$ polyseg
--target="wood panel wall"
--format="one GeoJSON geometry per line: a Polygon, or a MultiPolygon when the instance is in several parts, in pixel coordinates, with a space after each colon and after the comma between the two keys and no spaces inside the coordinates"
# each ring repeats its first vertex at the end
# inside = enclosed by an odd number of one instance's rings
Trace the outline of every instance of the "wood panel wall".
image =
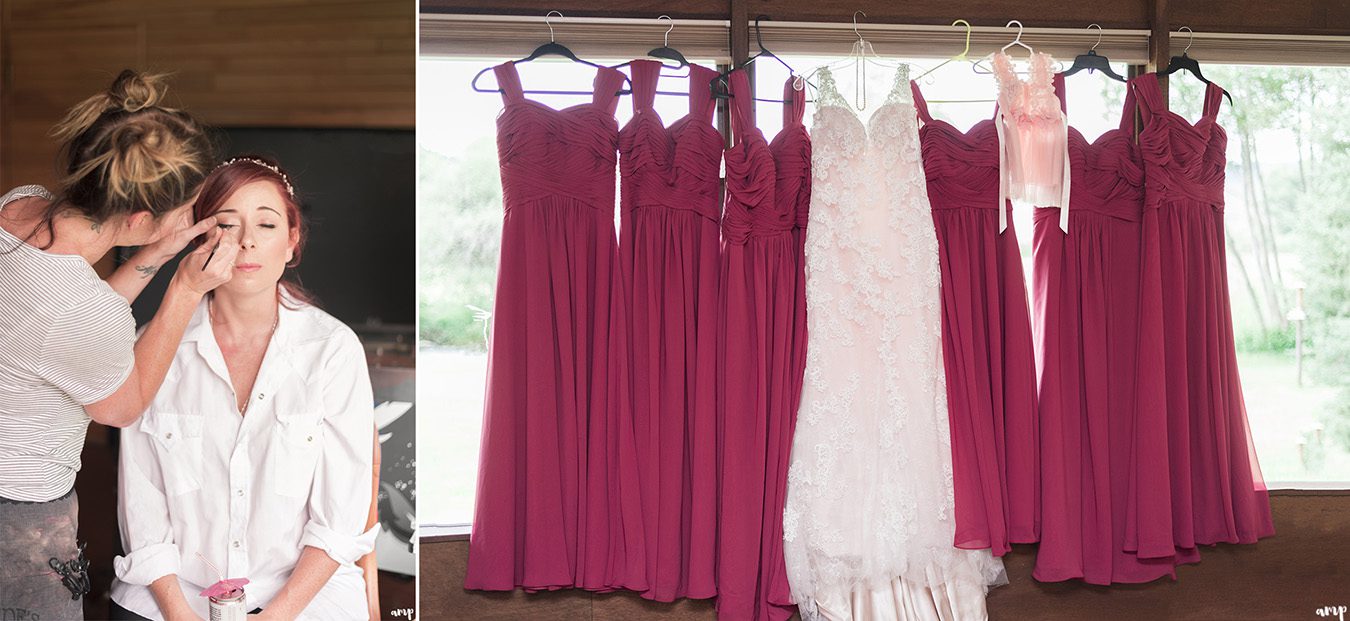
{"type": "MultiPolygon", "coordinates": [[[[1323,606],[1350,605],[1350,519],[1350,496],[1343,492],[1273,492],[1271,500],[1277,534],[1254,545],[1204,547],[1200,564],[1178,568],[1178,580],[1162,579],[1145,585],[1092,586],[1076,581],[1042,584],[1030,578],[1036,546],[1018,545],[1004,559],[1010,584],[991,590],[987,600],[990,620],[1065,620],[1124,621],[1174,619],[1209,620],[1250,620],[1322,619],[1315,611],[1323,606]]],[[[612,620],[713,621],[717,618],[710,600],[682,600],[669,604],[649,602],[631,593],[594,594],[572,590],[532,594],[517,591],[500,593],[468,592],[462,588],[469,544],[462,540],[422,541],[420,548],[420,614],[423,619],[476,620],[612,620]]]]}
{"type": "Polygon", "coordinates": [[[174,73],[170,89],[170,100],[210,125],[242,127],[315,127],[412,128],[415,124],[415,68],[416,6],[412,0],[125,0],[110,3],[73,0],[5,0],[0,3],[0,186],[52,182],[55,145],[47,133],[68,107],[108,86],[122,68],[174,73]]]}

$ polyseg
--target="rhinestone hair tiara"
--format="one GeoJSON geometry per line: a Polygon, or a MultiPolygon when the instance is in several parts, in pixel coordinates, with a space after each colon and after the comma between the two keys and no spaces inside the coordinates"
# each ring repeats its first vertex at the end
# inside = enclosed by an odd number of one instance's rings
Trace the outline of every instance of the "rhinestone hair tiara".
{"type": "Polygon", "coordinates": [[[218,165],[217,169],[237,163],[244,162],[251,163],[267,169],[273,172],[281,178],[291,199],[295,199],[295,194],[288,176],[276,166],[259,159],[250,157],[236,157],[227,160],[218,165]]]}

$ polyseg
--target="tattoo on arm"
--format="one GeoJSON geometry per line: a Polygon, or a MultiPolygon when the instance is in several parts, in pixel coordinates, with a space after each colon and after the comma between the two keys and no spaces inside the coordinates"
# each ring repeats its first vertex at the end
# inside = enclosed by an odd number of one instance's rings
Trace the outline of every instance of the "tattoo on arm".
{"type": "Polygon", "coordinates": [[[135,269],[140,273],[142,278],[149,278],[155,275],[160,268],[160,265],[136,265],[135,269]]]}

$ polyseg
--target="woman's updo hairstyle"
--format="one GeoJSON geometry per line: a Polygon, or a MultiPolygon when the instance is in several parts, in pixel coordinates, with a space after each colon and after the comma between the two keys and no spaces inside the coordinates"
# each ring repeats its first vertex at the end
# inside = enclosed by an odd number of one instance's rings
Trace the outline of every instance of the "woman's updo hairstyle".
{"type": "Polygon", "coordinates": [[[185,112],[161,105],[167,90],[163,75],[153,75],[124,70],[117,77],[109,89],[74,106],[51,133],[63,144],[56,165],[61,176],[58,203],[62,209],[74,209],[97,224],[114,217],[148,210],[156,218],[185,203],[193,196],[212,166],[213,150],[206,129],[185,112]]]}

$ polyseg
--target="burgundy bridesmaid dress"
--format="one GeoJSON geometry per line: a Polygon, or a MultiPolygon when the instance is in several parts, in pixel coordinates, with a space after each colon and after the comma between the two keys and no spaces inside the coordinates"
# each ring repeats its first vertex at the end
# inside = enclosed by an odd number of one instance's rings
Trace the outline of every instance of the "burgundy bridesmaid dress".
{"type": "MultiPolygon", "coordinates": [[[[1173,541],[1177,547],[1192,548],[1199,544],[1250,543],[1274,533],[1268,497],[1251,440],[1236,361],[1227,273],[1224,228],[1224,191],[1227,136],[1216,120],[1222,101],[1222,88],[1208,84],[1201,119],[1193,125],[1165,107],[1156,74],[1146,74],[1133,81],[1145,126],[1138,137],[1146,178],[1143,219],[1143,279],[1141,292],[1140,383],[1162,387],[1168,434],[1173,541]]],[[[1138,541],[1141,556],[1150,542],[1138,541]]],[[[1155,491],[1140,490],[1140,499],[1155,491]]]]}
{"type": "Polygon", "coordinates": [[[719,438],[719,533],[717,567],[718,619],[786,620],[795,609],[781,601],[788,596],[782,549],[782,514],[795,408],[792,399],[802,375],[795,362],[794,337],[796,332],[797,290],[800,257],[794,232],[799,196],[778,197],[777,188],[801,188],[800,184],[781,179],[775,155],[784,156],[783,173],[809,176],[809,164],[794,161],[804,153],[805,131],[789,125],[771,147],[755,124],[753,95],[744,71],[730,74],[732,128],[737,144],[726,151],[726,204],[722,222],[722,312],[719,332],[718,434],[719,438]]]}
{"type": "MultiPolygon", "coordinates": [[[[1119,126],[1089,143],[1076,128],[1069,128],[1069,157],[1072,176],[1068,235],[1059,226],[1060,208],[1036,208],[1033,285],[1034,329],[1038,360],[1042,482],[1041,537],[1033,576],[1042,582],[1081,579],[1092,584],[1138,583],[1175,575],[1175,564],[1199,560],[1193,550],[1175,550],[1171,544],[1171,516],[1165,411],[1137,395],[1136,374],[1140,313],[1140,250],[1144,189],[1143,163],[1134,142],[1135,94],[1129,85],[1119,126]],[[1140,552],[1137,541],[1149,543],[1140,552]]],[[[1053,82],[1062,107],[1065,103],[1063,75],[1056,75],[1053,82]]]]}
{"type": "Polygon", "coordinates": [[[611,68],[597,70],[593,101],[558,111],[525,98],[513,62],[494,68],[506,105],[497,120],[497,138],[505,209],[497,290],[493,313],[478,486],[465,588],[495,590],[549,590],[576,586],[601,591],[623,581],[625,560],[641,558],[641,550],[616,549],[615,542],[641,542],[640,507],[609,492],[619,487],[615,474],[637,472],[630,428],[625,429],[613,405],[622,398],[622,386],[611,386],[611,353],[623,350],[622,331],[611,330],[612,313],[622,308],[613,292],[620,285],[614,222],[618,129],[614,113],[624,74],[611,68]]]}
{"type": "MultiPolygon", "coordinates": [[[[767,602],[784,610],[794,606],[785,563],[782,516],[786,505],[787,481],[793,435],[802,394],[807,353],[806,277],[804,248],[810,206],[812,170],[812,143],[803,121],[806,103],[804,84],[789,76],[783,90],[782,128],[769,145],[774,155],[776,173],[775,200],[780,209],[795,214],[793,233],[795,249],[792,337],[791,346],[792,358],[786,383],[790,391],[784,425],[776,426],[777,433],[770,441],[782,448],[777,457],[777,478],[771,482],[775,502],[766,516],[765,546],[768,551],[765,562],[767,602]]],[[[768,618],[779,618],[776,610],[768,618]]]]}
{"type": "Polygon", "coordinates": [[[965,133],[931,116],[917,83],[910,83],[922,125],[919,131],[929,197],[939,245],[941,271],[943,352],[952,440],[956,521],[955,546],[964,549],[989,548],[997,557],[1009,552],[1011,543],[1034,543],[1039,537],[1039,476],[1034,359],[1026,289],[1010,202],[1003,207],[1009,212],[1007,229],[999,235],[999,145],[993,119],[982,120],[965,133]]]}
{"type": "Polygon", "coordinates": [[[702,66],[689,65],[689,113],[667,128],[653,107],[662,64],[653,60],[636,60],[631,63],[634,115],[619,135],[621,199],[620,255],[628,312],[629,366],[632,390],[631,413],[637,444],[639,494],[644,514],[646,598],[663,601],[686,597],[705,598],[715,596],[716,506],[716,341],[719,312],[720,170],[724,139],[710,121],[715,107],[709,84],[718,72],[702,66]]]}

